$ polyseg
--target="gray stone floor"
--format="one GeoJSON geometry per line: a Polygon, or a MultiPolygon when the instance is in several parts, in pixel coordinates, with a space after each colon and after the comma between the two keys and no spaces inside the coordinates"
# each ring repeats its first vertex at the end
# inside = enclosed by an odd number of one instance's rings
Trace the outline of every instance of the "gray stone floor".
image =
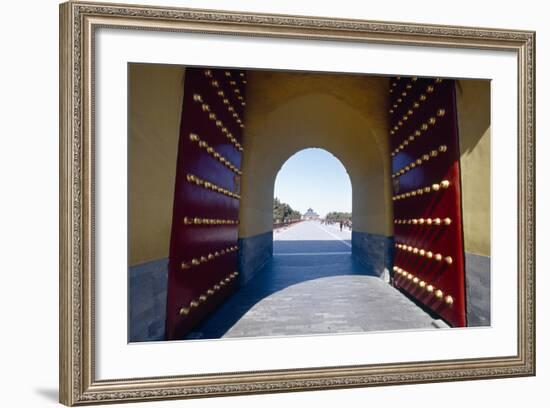
{"type": "Polygon", "coordinates": [[[351,231],[339,231],[338,227],[321,225],[317,222],[304,222],[274,234],[274,256],[271,262],[189,335],[188,338],[210,338],[302,335],[412,329],[432,329],[445,326],[439,320],[435,320],[402,294],[379,278],[371,275],[351,256],[351,231]]]}

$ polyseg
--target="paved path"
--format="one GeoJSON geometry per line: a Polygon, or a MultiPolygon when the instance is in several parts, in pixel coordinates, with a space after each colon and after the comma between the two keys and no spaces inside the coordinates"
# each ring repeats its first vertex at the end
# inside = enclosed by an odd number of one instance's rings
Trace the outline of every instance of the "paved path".
{"type": "Polygon", "coordinates": [[[442,326],[398,291],[379,278],[369,275],[361,265],[351,256],[351,231],[340,231],[338,226],[326,226],[314,221],[300,223],[274,234],[274,257],[270,263],[188,336],[188,338],[250,337],[265,336],[302,335],[408,329],[432,329],[442,326]]]}
{"type": "Polygon", "coordinates": [[[323,225],[318,222],[311,221],[296,224],[290,227],[281,229],[274,231],[274,255],[304,252],[308,254],[316,253],[337,252],[342,252],[351,253],[351,232],[349,229],[339,230],[339,226],[333,225],[323,225]]]}

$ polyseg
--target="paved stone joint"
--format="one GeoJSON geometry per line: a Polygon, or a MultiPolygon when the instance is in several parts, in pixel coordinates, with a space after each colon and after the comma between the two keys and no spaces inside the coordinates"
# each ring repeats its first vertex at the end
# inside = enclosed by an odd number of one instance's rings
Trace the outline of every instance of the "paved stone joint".
{"type": "Polygon", "coordinates": [[[322,225],[315,221],[307,221],[274,233],[274,257],[268,264],[215,312],[190,334],[187,338],[204,338],[305,335],[390,330],[419,329],[434,329],[442,326],[401,293],[367,270],[351,254],[351,231],[341,231],[337,227],[322,225]]]}

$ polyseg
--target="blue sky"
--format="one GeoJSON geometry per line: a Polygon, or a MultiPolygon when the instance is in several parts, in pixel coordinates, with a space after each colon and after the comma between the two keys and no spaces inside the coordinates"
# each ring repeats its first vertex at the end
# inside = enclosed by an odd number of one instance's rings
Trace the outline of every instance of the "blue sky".
{"type": "Polygon", "coordinates": [[[352,192],[350,179],[342,163],[334,156],[325,150],[317,148],[311,148],[300,151],[291,157],[284,163],[276,178],[274,193],[280,200],[287,203],[295,209],[303,213],[311,206],[319,215],[324,216],[331,211],[342,211],[351,212],[352,204],[352,192]]]}

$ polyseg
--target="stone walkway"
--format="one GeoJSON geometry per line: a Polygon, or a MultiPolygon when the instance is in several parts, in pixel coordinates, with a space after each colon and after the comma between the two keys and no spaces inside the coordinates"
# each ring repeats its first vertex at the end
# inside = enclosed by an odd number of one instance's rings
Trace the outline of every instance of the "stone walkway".
{"type": "Polygon", "coordinates": [[[274,256],[271,262],[189,335],[188,338],[203,338],[303,335],[413,329],[432,329],[445,326],[440,320],[436,321],[401,293],[377,277],[369,276],[363,268],[351,255],[351,232],[347,230],[340,232],[338,227],[322,225],[314,221],[308,221],[274,233],[274,256]]]}

